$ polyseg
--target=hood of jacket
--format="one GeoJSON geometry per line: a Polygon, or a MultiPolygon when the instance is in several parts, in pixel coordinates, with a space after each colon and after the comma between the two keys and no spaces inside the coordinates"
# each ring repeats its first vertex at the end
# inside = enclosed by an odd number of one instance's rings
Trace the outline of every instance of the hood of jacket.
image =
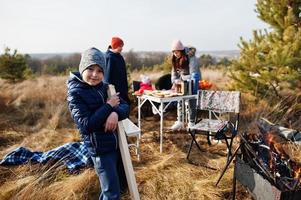
{"type": "Polygon", "coordinates": [[[109,57],[120,57],[121,55],[121,57],[123,56],[119,53],[115,53],[111,50],[109,49],[106,51],[106,55],[109,57]]]}

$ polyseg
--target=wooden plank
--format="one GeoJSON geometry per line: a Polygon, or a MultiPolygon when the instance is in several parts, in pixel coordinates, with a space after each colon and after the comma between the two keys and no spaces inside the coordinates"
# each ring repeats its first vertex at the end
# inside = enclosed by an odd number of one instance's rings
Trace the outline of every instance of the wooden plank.
{"type": "MultiPolygon", "coordinates": [[[[131,197],[134,200],[140,200],[140,198],[137,185],[134,171],[130,155],[128,145],[126,138],[126,134],[124,130],[122,121],[119,121],[117,131],[118,131],[119,147],[121,154],[122,159],[127,180],[128,185],[131,197]]],[[[116,94],[115,88],[113,85],[109,85],[108,91],[108,95],[109,97],[115,94],[116,94]]]]}

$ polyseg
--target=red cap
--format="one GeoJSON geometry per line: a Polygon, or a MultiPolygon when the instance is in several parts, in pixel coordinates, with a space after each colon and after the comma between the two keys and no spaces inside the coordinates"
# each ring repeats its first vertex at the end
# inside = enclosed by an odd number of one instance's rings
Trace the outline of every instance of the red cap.
{"type": "Polygon", "coordinates": [[[123,40],[118,37],[113,37],[111,41],[111,45],[112,49],[115,49],[119,47],[124,45],[124,44],[123,40]]]}

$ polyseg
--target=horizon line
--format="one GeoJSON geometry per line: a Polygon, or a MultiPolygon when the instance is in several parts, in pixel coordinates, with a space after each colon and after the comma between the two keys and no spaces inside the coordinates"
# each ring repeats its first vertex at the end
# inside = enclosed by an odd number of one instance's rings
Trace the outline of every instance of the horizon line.
{"type": "MultiPolygon", "coordinates": [[[[82,53],[78,51],[71,51],[69,52],[45,52],[35,53],[37,52],[33,53],[21,53],[24,54],[67,54],[78,53],[82,53]]],[[[197,50],[197,52],[215,52],[232,51],[238,51],[238,52],[241,50],[237,49],[230,49],[228,50],[200,50],[202,51],[197,50]]],[[[152,50],[154,51],[148,50],[136,50],[138,51],[133,50],[133,52],[155,52],[170,53],[170,51],[152,50]]],[[[132,50],[127,50],[129,51],[122,51],[122,53],[127,53],[131,51],[132,50]]]]}

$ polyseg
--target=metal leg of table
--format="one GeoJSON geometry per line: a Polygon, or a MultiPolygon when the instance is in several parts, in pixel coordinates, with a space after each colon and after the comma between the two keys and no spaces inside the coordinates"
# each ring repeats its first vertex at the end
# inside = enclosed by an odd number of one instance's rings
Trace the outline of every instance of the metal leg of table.
{"type": "Polygon", "coordinates": [[[138,126],[141,131],[141,98],[138,97],[138,126]]]}
{"type": "Polygon", "coordinates": [[[183,98],[181,102],[182,104],[182,114],[181,112],[182,118],[182,128],[184,128],[185,118],[184,120],[185,116],[185,101],[183,98]]]}
{"type": "Polygon", "coordinates": [[[163,103],[162,101],[159,109],[160,119],[160,153],[162,153],[163,147],[163,103]]]}

